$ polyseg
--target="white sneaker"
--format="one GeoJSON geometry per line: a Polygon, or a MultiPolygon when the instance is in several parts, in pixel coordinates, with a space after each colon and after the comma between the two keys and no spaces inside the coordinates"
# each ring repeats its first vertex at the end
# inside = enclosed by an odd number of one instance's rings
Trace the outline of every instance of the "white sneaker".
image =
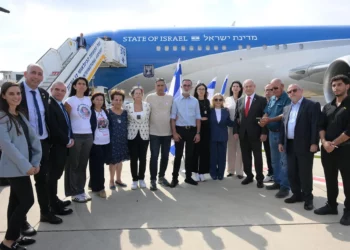
{"type": "Polygon", "coordinates": [[[267,177],[266,175],[263,181],[265,183],[273,181],[273,176],[272,175],[270,176],[267,175],[267,177]]]}
{"type": "Polygon", "coordinates": [[[205,181],[205,177],[204,174],[200,174],[199,177],[200,181],[203,181],[201,182],[205,181]]]}
{"type": "Polygon", "coordinates": [[[91,201],[93,199],[88,195],[90,194],[84,193],[82,195],[87,201],[91,201]]]}
{"type": "Polygon", "coordinates": [[[197,182],[201,181],[200,180],[200,177],[198,173],[194,173],[194,175],[193,179],[197,182]]]}
{"type": "Polygon", "coordinates": [[[140,188],[146,188],[146,184],[144,180],[139,180],[139,184],[140,188]]]}
{"type": "Polygon", "coordinates": [[[138,187],[137,183],[138,185],[138,182],[137,181],[133,181],[131,187],[132,190],[136,190],[138,187]]]}

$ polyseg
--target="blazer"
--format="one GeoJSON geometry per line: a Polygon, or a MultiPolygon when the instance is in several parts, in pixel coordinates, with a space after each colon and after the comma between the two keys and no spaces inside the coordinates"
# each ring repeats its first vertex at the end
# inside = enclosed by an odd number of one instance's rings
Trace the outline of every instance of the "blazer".
{"type": "MultiPolygon", "coordinates": [[[[78,49],[80,46],[80,41],[81,37],[79,35],[76,39],[78,49]]],[[[83,46],[86,47],[87,47],[86,39],[83,37],[83,46]]]]}
{"type": "MultiPolygon", "coordinates": [[[[90,121],[93,138],[94,141],[95,138],[95,132],[97,128],[97,122],[96,113],[93,107],[91,107],[91,114],[90,121]]],[[[107,117],[108,123],[108,128],[109,130],[110,122],[110,118],[108,110],[106,111],[105,112],[107,117]]]]}
{"type": "Polygon", "coordinates": [[[255,94],[250,107],[247,118],[245,115],[245,96],[238,99],[236,109],[236,114],[235,123],[233,129],[233,134],[239,134],[240,139],[243,139],[246,132],[250,141],[256,141],[260,140],[260,136],[263,134],[267,134],[267,127],[261,128],[258,122],[260,121],[256,118],[261,118],[264,114],[264,110],[267,104],[266,98],[255,94]]]}
{"type": "Polygon", "coordinates": [[[128,140],[132,140],[137,136],[138,130],[140,133],[140,135],[143,140],[149,140],[149,119],[151,111],[151,107],[149,103],[143,102],[142,101],[143,113],[140,118],[141,119],[137,119],[137,115],[135,114],[134,107],[134,103],[128,103],[125,107],[126,112],[127,110],[128,116],[128,140]]]}
{"type": "MultiPolygon", "coordinates": [[[[50,142],[53,144],[58,144],[64,146],[68,145],[69,141],[69,140],[73,138],[73,133],[70,124],[70,128],[68,125],[62,109],[57,102],[53,97],[49,97],[49,107],[48,109],[50,114],[48,126],[49,126],[51,132],[50,137],[50,142]],[[70,133],[70,137],[68,139],[68,137],[70,133]]],[[[69,116],[68,112],[67,114],[69,122],[70,123],[71,122],[69,116]]]]}
{"type": "Polygon", "coordinates": [[[9,122],[10,122],[9,118],[4,112],[0,112],[0,118],[3,117],[0,121],[0,145],[2,153],[0,161],[0,177],[18,177],[27,176],[27,172],[31,167],[35,166],[35,167],[39,166],[42,156],[42,152],[41,143],[35,132],[28,121],[23,114],[19,113],[19,114],[27,125],[29,134],[29,137],[32,149],[32,158],[30,163],[29,160],[29,155],[27,139],[21,126],[20,125],[20,130],[21,134],[17,136],[17,132],[14,123],[9,131],[9,122]]]}
{"type": "MultiPolygon", "coordinates": [[[[316,103],[303,97],[297,116],[294,132],[294,152],[299,153],[310,153],[310,146],[313,144],[319,145],[319,133],[318,127],[319,119],[321,111],[320,103],[316,103]]],[[[291,105],[287,105],[289,106],[284,107],[282,121],[280,131],[280,135],[279,144],[284,145],[286,152],[287,142],[287,137],[289,116],[291,111],[291,105]]]]}
{"type": "Polygon", "coordinates": [[[210,117],[209,121],[210,123],[211,141],[219,142],[223,142],[228,141],[228,131],[227,127],[229,126],[231,127],[233,126],[235,122],[230,119],[230,115],[229,111],[225,108],[221,108],[221,117],[220,122],[217,121],[216,112],[214,108],[212,108],[210,112],[210,117]]]}
{"type": "MultiPolygon", "coordinates": [[[[49,123],[49,95],[47,91],[42,88],[39,87],[38,89],[40,93],[44,107],[45,111],[45,121],[46,127],[49,135],[50,137],[50,130],[48,125],[49,123]]],[[[29,114],[25,89],[23,81],[20,85],[21,92],[22,96],[22,100],[20,104],[21,111],[22,111],[27,119],[28,121],[29,119],[29,114]]]]}

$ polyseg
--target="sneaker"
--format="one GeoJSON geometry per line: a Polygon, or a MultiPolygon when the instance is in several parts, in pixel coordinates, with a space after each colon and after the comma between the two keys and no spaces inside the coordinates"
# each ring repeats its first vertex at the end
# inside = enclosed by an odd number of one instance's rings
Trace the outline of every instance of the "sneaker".
{"type": "Polygon", "coordinates": [[[79,195],[77,195],[72,197],[72,201],[79,203],[86,203],[87,201],[87,199],[81,194],[79,195]]]}
{"type": "Polygon", "coordinates": [[[158,184],[165,186],[170,186],[170,184],[165,177],[159,177],[158,184]]]}
{"type": "Polygon", "coordinates": [[[331,207],[327,202],[326,205],[322,207],[315,210],[314,211],[315,214],[320,215],[329,215],[329,214],[333,215],[337,215],[338,213],[337,207],[331,207]]]}
{"type": "Polygon", "coordinates": [[[90,194],[83,193],[82,195],[84,196],[82,197],[86,197],[84,198],[88,201],[91,201],[93,199],[88,195],[90,194]]]}
{"type": "Polygon", "coordinates": [[[132,190],[136,190],[138,187],[138,182],[137,181],[133,181],[131,187],[132,190]]]}
{"type": "Polygon", "coordinates": [[[139,180],[139,184],[140,188],[146,188],[146,184],[144,180],[139,180]]]}
{"type": "Polygon", "coordinates": [[[106,198],[106,194],[105,190],[101,190],[98,194],[98,196],[102,198],[106,198]]]}
{"type": "Polygon", "coordinates": [[[205,181],[205,177],[204,174],[200,174],[199,177],[199,181],[205,182],[203,181],[205,181]]]}
{"type": "Polygon", "coordinates": [[[193,181],[194,180],[197,182],[201,181],[200,180],[199,174],[198,173],[194,173],[193,181]]]}
{"type": "Polygon", "coordinates": [[[349,211],[344,208],[344,213],[340,221],[340,224],[348,226],[350,225],[350,211],[349,211]]]}
{"type": "Polygon", "coordinates": [[[156,181],[155,180],[151,180],[151,185],[150,189],[151,191],[155,191],[159,189],[157,189],[156,181]]]}
{"type": "Polygon", "coordinates": [[[273,175],[268,175],[264,178],[263,182],[265,183],[274,181],[273,180],[273,175]]]}

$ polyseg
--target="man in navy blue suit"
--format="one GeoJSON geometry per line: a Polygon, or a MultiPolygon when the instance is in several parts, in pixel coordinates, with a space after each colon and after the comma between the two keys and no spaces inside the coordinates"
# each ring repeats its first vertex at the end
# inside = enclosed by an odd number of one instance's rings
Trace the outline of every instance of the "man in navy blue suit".
{"type": "Polygon", "coordinates": [[[83,35],[83,33],[80,33],[80,36],[76,38],[76,42],[77,42],[78,49],[81,48],[86,48],[87,45],[86,40],[83,35]]]}

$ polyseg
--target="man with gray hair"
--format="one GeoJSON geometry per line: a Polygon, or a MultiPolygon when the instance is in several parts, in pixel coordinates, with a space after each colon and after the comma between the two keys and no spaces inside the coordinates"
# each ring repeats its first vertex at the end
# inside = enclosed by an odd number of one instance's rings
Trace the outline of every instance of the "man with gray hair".
{"type": "Polygon", "coordinates": [[[288,168],[288,175],[289,181],[293,195],[289,198],[285,199],[285,203],[293,203],[305,201],[304,206],[305,210],[313,210],[313,197],[312,193],[313,187],[313,173],[312,173],[314,154],[318,151],[319,136],[318,129],[318,125],[321,108],[319,102],[316,103],[303,97],[303,89],[297,84],[291,84],[288,88],[287,92],[291,100],[291,104],[284,107],[280,132],[279,147],[279,152],[285,152],[287,156],[288,168]]]}

